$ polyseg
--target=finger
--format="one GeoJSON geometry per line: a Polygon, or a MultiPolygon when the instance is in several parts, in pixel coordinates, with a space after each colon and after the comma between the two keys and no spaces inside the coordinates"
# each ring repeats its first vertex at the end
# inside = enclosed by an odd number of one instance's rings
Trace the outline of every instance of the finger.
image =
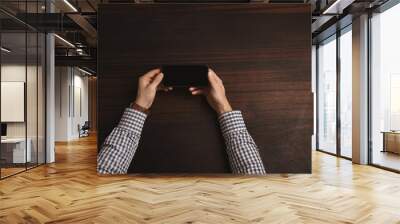
{"type": "Polygon", "coordinates": [[[156,74],[156,75],[150,84],[151,87],[153,88],[157,88],[157,87],[161,82],[163,78],[164,74],[163,76],[163,73],[160,73],[156,74]]]}
{"type": "Polygon", "coordinates": [[[157,75],[161,73],[161,71],[158,67],[157,69],[154,69],[149,71],[145,74],[143,76],[144,78],[149,79],[153,78],[157,75]]]}
{"type": "Polygon", "coordinates": [[[215,71],[213,69],[209,68],[208,72],[214,75],[216,75],[215,71]]]}
{"type": "Polygon", "coordinates": [[[161,85],[163,89],[168,90],[173,90],[173,87],[171,86],[166,86],[163,84],[159,84],[161,85]]]}
{"type": "Polygon", "coordinates": [[[168,88],[166,87],[157,87],[157,91],[163,91],[167,92],[168,90],[168,88]]]}
{"type": "Polygon", "coordinates": [[[190,86],[189,91],[193,91],[199,89],[199,87],[191,87],[190,86]]]}
{"type": "Polygon", "coordinates": [[[168,87],[162,84],[160,84],[157,88],[158,91],[163,91],[168,92],[173,90],[173,87],[168,87]]]}
{"type": "Polygon", "coordinates": [[[201,89],[196,89],[198,90],[191,91],[191,94],[194,95],[201,95],[205,94],[205,90],[201,89]]]}
{"type": "Polygon", "coordinates": [[[208,74],[208,79],[211,86],[212,87],[216,87],[218,82],[218,80],[215,73],[210,70],[210,72],[208,74]]]}
{"type": "Polygon", "coordinates": [[[216,81],[217,80],[217,76],[215,72],[211,69],[209,69],[208,76],[209,81],[211,82],[212,81],[216,81]]]}
{"type": "Polygon", "coordinates": [[[209,69],[209,73],[212,79],[218,82],[221,82],[222,84],[222,79],[211,69],[209,69]]]}
{"type": "Polygon", "coordinates": [[[173,89],[172,87],[171,87],[165,87],[160,90],[167,92],[174,90],[173,89]]]}

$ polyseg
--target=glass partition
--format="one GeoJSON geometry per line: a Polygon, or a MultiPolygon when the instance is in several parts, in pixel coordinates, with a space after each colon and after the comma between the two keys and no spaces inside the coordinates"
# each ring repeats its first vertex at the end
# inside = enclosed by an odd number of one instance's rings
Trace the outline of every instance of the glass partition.
{"type": "MultiPolygon", "coordinates": [[[[0,161],[0,179],[12,175],[27,170],[45,162],[45,61],[46,57],[45,50],[45,35],[28,24],[31,21],[23,22],[13,17],[13,13],[7,14],[0,12],[0,36],[1,54],[0,61],[1,71],[0,76],[1,104],[0,108],[1,128],[0,161]]],[[[8,3],[2,2],[0,6],[4,6],[8,9],[16,9],[15,13],[38,13],[43,11],[44,1],[9,1],[8,3]]]]}
{"type": "Polygon", "coordinates": [[[22,171],[26,170],[26,163],[31,161],[31,152],[26,140],[26,109],[25,105],[26,93],[26,77],[27,71],[26,60],[27,56],[26,47],[26,34],[24,31],[10,32],[5,32],[2,29],[1,38],[1,45],[2,49],[1,54],[1,100],[1,122],[2,126],[1,149],[1,177],[6,177],[22,171]]]}
{"type": "Polygon", "coordinates": [[[332,37],[320,44],[317,51],[318,75],[317,79],[318,91],[317,89],[318,99],[318,130],[317,149],[336,154],[336,134],[337,130],[336,117],[336,82],[337,77],[336,66],[337,57],[336,40],[336,36],[332,36],[332,37]]]}

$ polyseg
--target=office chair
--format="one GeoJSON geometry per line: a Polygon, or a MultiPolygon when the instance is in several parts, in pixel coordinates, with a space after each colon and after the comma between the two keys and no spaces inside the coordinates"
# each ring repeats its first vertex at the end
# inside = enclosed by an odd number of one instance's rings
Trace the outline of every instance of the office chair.
{"type": "Polygon", "coordinates": [[[90,136],[89,135],[90,125],[89,121],[85,121],[84,125],[81,128],[79,124],[78,126],[79,138],[84,137],[90,136]]]}

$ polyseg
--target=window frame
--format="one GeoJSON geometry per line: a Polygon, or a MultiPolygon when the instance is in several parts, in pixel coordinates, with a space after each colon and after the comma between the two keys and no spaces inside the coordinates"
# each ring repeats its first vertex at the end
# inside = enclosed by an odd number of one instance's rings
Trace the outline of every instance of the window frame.
{"type": "Polygon", "coordinates": [[[342,155],[341,150],[341,130],[340,105],[341,101],[340,97],[341,71],[340,62],[341,58],[340,51],[340,42],[341,36],[348,32],[352,32],[352,22],[342,28],[337,30],[336,32],[324,39],[319,41],[316,45],[316,101],[317,99],[316,106],[316,120],[315,118],[316,126],[316,151],[326,153],[331,155],[349,160],[352,160],[352,158],[342,155]],[[319,84],[320,79],[319,68],[319,53],[318,49],[322,43],[330,42],[331,41],[336,41],[336,152],[334,153],[324,150],[319,147],[319,109],[320,111],[319,104],[319,97],[320,93],[319,84]]]}

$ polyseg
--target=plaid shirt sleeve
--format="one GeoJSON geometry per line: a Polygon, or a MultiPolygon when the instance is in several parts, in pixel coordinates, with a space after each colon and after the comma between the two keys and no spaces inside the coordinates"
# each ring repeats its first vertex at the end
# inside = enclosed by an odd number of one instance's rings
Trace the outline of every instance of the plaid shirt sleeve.
{"type": "Polygon", "coordinates": [[[97,170],[99,174],[126,174],[138,146],[143,126],[147,115],[134,109],[130,108],[126,108],[122,117],[117,127],[116,126],[107,138],[106,138],[98,155],[97,162],[97,170]]]}
{"type": "Polygon", "coordinates": [[[233,111],[222,114],[219,118],[219,121],[223,136],[226,144],[228,157],[229,159],[231,168],[233,173],[240,174],[262,175],[266,174],[266,172],[261,158],[256,144],[248,132],[245,125],[242,115],[240,111],[233,111]]]}

